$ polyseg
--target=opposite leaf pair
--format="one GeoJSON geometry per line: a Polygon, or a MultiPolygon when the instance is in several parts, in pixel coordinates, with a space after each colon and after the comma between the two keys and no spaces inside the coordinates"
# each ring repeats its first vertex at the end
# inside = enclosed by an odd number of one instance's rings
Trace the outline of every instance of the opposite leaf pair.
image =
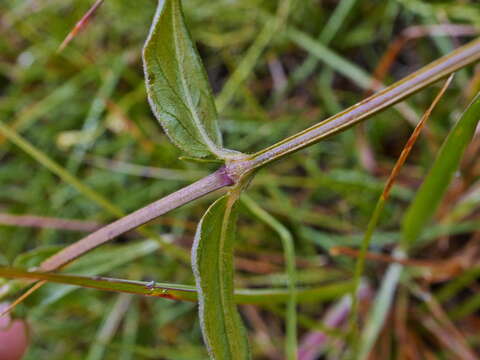
{"type": "MultiPolygon", "coordinates": [[[[143,57],[148,98],[153,112],[172,142],[191,156],[198,157],[213,156],[226,161],[242,154],[223,148],[221,136],[217,121],[217,111],[205,71],[184,20],[180,0],[160,0],[144,50],[143,57]]],[[[198,294],[200,322],[205,342],[212,358],[221,359],[245,359],[250,357],[246,332],[243,326],[234,301],[234,280],[233,251],[236,216],[236,201],[239,195],[240,183],[235,189],[215,202],[207,211],[198,226],[192,253],[192,262],[198,294]]]]}

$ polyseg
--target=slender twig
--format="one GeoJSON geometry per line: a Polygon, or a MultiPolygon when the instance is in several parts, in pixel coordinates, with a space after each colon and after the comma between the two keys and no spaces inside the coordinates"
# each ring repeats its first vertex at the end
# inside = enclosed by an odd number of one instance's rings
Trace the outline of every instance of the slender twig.
{"type": "Polygon", "coordinates": [[[66,37],[57,50],[58,53],[64,50],[64,49],[79,32],[80,31],[85,27],[88,22],[88,21],[104,1],[105,0],[97,0],[92,6],[76,24],[69,34],[66,37]]]}

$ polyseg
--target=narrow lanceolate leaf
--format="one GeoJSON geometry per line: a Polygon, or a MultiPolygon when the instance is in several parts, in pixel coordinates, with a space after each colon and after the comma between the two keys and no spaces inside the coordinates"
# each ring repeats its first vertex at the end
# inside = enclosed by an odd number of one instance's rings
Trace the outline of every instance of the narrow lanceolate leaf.
{"type": "Polygon", "coordinates": [[[200,322],[204,339],[211,358],[221,360],[240,359],[250,359],[247,336],[235,304],[233,277],[234,273],[233,252],[235,233],[236,213],[235,198],[229,194],[219,199],[209,208],[199,224],[195,238],[192,254],[192,264],[196,281],[196,285],[198,294],[200,322]]]}
{"type": "Polygon", "coordinates": [[[409,207],[404,218],[402,226],[402,231],[403,245],[406,247],[413,245],[419,240],[423,230],[437,209],[453,177],[459,166],[463,154],[467,146],[471,141],[480,118],[480,92],[468,107],[461,117],[444,142],[439,152],[433,165],[417,193],[412,203],[409,207]]]}
{"type": "Polygon", "coordinates": [[[186,26],[180,0],[159,0],[157,10],[143,52],[143,59],[147,92],[152,111],[173,143],[193,157],[204,157],[210,155],[222,157],[221,135],[217,123],[217,114],[214,101],[206,74],[200,58],[186,26]]]}

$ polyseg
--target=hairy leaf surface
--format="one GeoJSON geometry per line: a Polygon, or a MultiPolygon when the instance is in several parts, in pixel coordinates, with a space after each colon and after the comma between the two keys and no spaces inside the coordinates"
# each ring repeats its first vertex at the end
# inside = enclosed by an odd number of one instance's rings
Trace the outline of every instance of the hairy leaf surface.
{"type": "Polygon", "coordinates": [[[172,142],[192,156],[199,157],[204,157],[211,154],[221,157],[222,150],[221,137],[217,122],[217,114],[214,101],[206,74],[200,58],[186,26],[180,0],[159,0],[155,16],[143,52],[143,59],[147,92],[151,108],[155,116],[159,121],[172,142]]]}
{"type": "Polygon", "coordinates": [[[234,297],[234,279],[233,249],[235,236],[236,210],[235,199],[228,194],[219,199],[209,208],[199,224],[195,238],[192,254],[192,263],[195,276],[199,302],[199,313],[203,336],[211,358],[224,360],[231,359],[250,359],[247,335],[236,307],[234,297]]]}

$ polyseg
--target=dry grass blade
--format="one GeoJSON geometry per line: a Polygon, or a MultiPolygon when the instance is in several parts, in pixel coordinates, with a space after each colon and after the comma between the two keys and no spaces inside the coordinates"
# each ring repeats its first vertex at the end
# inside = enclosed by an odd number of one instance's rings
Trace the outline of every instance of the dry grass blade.
{"type": "Polygon", "coordinates": [[[92,6],[85,14],[76,24],[69,34],[66,37],[59,47],[58,46],[57,53],[58,53],[62,52],[65,48],[84,27],[85,27],[92,16],[102,4],[105,0],[96,0],[96,1],[92,6]]]}
{"type": "Polygon", "coordinates": [[[430,106],[424,114],[422,118],[416,127],[408,140],[397,161],[388,179],[383,192],[381,196],[385,201],[388,197],[394,183],[401,169],[412,149],[426,122],[430,117],[433,110],[443,96],[446,90],[449,86],[453,78],[454,74],[451,74],[435,98],[430,106]]]}
{"type": "Polygon", "coordinates": [[[356,263],[354,278],[355,286],[352,292],[352,299],[353,299],[351,320],[350,324],[352,329],[352,341],[355,342],[356,322],[358,307],[355,295],[359,287],[365,264],[366,254],[370,245],[371,239],[377,225],[385,204],[388,198],[394,183],[400,171],[420,134],[422,129],[429,118],[433,110],[440,100],[453,79],[454,74],[451,74],[444,84],[431,104],[418,123],[404,147],[398,159],[387,180],[382,193],[378,200],[367,227],[357,262],[356,263]]]}
{"type": "Polygon", "coordinates": [[[35,284],[29,289],[19,297],[0,313],[0,318],[11,312],[14,308],[25,300],[32,294],[46,283],[46,281],[40,281],[35,284]]]}
{"type": "Polygon", "coordinates": [[[454,36],[470,36],[478,34],[479,29],[471,26],[459,25],[446,24],[442,25],[413,26],[404,30],[397,39],[392,42],[378,63],[373,75],[374,80],[369,91],[370,92],[378,88],[378,83],[383,82],[389,70],[405,45],[412,40],[421,38],[427,36],[443,36],[447,35],[454,36]]]}
{"type": "MultiPolygon", "coordinates": [[[[448,337],[452,340],[448,343],[453,343],[455,353],[462,354],[462,359],[477,359],[472,348],[469,345],[464,335],[453,323],[445,312],[441,305],[430,293],[423,290],[416,286],[412,286],[411,289],[414,294],[425,302],[429,311],[433,317],[431,322],[432,326],[430,330],[437,334],[433,329],[438,329],[438,334],[448,333],[447,339],[448,337]],[[433,326],[435,322],[439,326],[433,326]]],[[[443,338],[443,336],[439,336],[439,338],[443,338]]]]}

